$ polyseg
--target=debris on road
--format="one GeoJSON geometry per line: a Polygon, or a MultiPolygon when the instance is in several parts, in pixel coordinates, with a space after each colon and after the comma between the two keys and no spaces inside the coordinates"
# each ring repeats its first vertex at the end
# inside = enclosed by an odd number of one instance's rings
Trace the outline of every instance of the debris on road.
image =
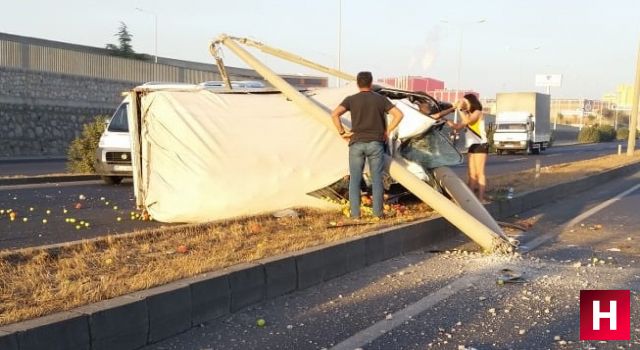
{"type": "Polygon", "coordinates": [[[510,269],[502,269],[501,271],[500,269],[500,274],[497,278],[496,282],[498,285],[502,285],[506,283],[525,283],[526,281],[523,277],[521,273],[518,273],[510,269]]]}

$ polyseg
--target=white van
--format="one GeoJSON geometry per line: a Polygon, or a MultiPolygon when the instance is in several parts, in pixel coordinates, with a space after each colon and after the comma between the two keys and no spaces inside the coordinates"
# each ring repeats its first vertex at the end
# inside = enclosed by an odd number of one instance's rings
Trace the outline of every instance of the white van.
{"type": "Polygon", "coordinates": [[[104,182],[108,184],[119,184],[123,178],[132,176],[131,149],[131,144],[127,118],[129,102],[127,97],[115,111],[100,139],[96,154],[96,159],[94,166],[98,175],[100,175],[104,182]]]}

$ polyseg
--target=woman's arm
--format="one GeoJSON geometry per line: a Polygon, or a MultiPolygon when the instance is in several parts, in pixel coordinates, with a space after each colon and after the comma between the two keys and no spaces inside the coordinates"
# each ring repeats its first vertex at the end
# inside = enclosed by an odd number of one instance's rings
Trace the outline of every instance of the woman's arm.
{"type": "Polygon", "coordinates": [[[482,111],[475,111],[471,114],[464,112],[460,111],[460,121],[459,123],[455,123],[451,121],[447,120],[447,125],[451,127],[452,129],[459,130],[465,128],[467,125],[472,124],[479,120],[479,119],[482,115],[482,111]]]}
{"type": "Polygon", "coordinates": [[[454,106],[443,111],[441,111],[431,115],[429,116],[437,120],[455,111],[456,108],[454,106]]]}

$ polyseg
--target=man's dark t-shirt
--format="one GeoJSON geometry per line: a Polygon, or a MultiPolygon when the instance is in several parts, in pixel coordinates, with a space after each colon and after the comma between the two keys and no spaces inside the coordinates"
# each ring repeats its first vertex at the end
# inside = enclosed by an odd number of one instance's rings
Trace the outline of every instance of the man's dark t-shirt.
{"type": "Polygon", "coordinates": [[[386,113],[395,106],[385,97],[374,92],[367,91],[346,97],[340,105],[351,113],[352,127],[353,136],[351,138],[350,145],[356,142],[384,141],[384,134],[386,130],[386,113]]]}

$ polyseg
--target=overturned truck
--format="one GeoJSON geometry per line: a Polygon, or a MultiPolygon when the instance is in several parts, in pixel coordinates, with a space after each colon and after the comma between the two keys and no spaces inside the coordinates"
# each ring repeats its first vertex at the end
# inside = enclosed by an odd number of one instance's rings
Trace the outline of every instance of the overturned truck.
{"type": "MultiPolygon", "coordinates": [[[[211,90],[195,86],[179,88],[138,87],[130,92],[129,124],[131,133],[134,188],[137,206],[144,209],[160,222],[203,222],[270,212],[293,207],[330,207],[334,205],[316,195],[348,175],[347,145],[332,127],[329,112],[346,96],[356,92],[355,85],[299,91],[278,76],[238,44],[250,45],[271,54],[347,80],[354,80],[353,76],[319,65],[287,52],[251,40],[223,35],[210,45],[227,88],[211,90]],[[218,53],[223,44],[265,78],[274,87],[259,89],[233,89],[218,53]]],[[[395,135],[387,156],[387,168],[389,176],[425,202],[487,251],[513,251],[514,245],[465,185],[447,166],[461,163],[462,157],[441,132],[442,124],[418,111],[417,103],[428,103],[433,113],[443,110],[443,105],[429,96],[378,86],[375,91],[388,97],[405,115],[395,135]]],[[[343,116],[344,125],[350,125],[348,113],[343,116]]]]}

